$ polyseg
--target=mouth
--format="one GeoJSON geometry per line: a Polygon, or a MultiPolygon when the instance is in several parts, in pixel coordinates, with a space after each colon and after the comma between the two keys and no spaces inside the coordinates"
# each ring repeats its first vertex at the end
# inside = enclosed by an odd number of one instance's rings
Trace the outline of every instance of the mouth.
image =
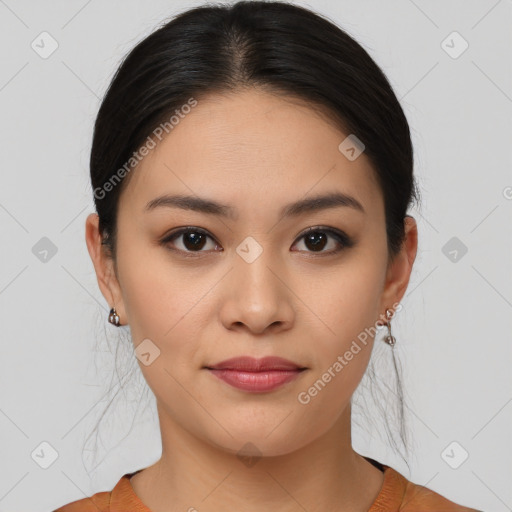
{"type": "Polygon", "coordinates": [[[213,375],[231,386],[244,391],[256,393],[267,392],[272,391],[295,379],[307,369],[307,368],[288,360],[276,357],[268,357],[260,359],[256,359],[248,356],[244,356],[227,360],[212,366],[205,366],[204,369],[207,369],[213,375]]]}

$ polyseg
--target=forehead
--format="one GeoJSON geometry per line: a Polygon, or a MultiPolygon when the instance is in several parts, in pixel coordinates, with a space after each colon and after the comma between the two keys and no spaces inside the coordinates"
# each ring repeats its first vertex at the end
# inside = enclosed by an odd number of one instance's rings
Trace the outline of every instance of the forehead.
{"type": "Polygon", "coordinates": [[[153,136],[155,145],[132,172],[127,188],[121,197],[142,212],[148,201],[164,193],[181,193],[213,198],[228,204],[243,204],[247,210],[278,207],[293,200],[328,191],[337,190],[355,196],[367,210],[379,207],[381,199],[373,168],[364,152],[354,160],[349,160],[338,147],[349,136],[321,111],[296,99],[286,98],[258,90],[248,90],[243,92],[211,95],[197,100],[197,105],[174,118],[174,126],[160,142],[153,136]]]}

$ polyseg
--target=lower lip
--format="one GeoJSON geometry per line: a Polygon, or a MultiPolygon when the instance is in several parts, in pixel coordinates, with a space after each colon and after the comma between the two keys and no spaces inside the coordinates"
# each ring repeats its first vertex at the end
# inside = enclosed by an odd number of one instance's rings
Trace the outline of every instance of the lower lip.
{"type": "Polygon", "coordinates": [[[236,370],[218,369],[207,369],[214,375],[232,386],[245,391],[254,392],[260,392],[271,391],[298,377],[304,370],[280,370],[253,372],[236,370]]]}

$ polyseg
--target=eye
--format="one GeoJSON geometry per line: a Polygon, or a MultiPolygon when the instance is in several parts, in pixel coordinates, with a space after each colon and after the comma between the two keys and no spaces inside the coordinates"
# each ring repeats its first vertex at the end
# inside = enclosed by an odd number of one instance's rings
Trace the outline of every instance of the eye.
{"type": "Polygon", "coordinates": [[[354,244],[353,240],[341,231],[330,228],[325,228],[320,226],[320,227],[307,228],[309,229],[299,237],[299,240],[305,239],[303,243],[307,252],[326,254],[332,254],[337,253],[346,248],[351,248],[354,244]],[[331,242],[331,250],[322,250],[327,246],[329,246],[329,238],[334,239],[334,242],[331,242]],[[337,242],[338,247],[335,246],[337,242]]]}
{"type": "MultiPolygon", "coordinates": [[[[326,228],[321,227],[312,227],[302,233],[298,240],[304,239],[304,245],[306,248],[306,252],[319,253],[325,255],[337,253],[346,248],[350,248],[354,245],[354,241],[343,232],[332,228],[326,228]],[[323,250],[329,246],[329,239],[331,239],[331,249],[323,250]]],[[[208,238],[212,241],[210,245],[210,249],[216,250],[219,246],[216,242],[205,230],[191,226],[181,228],[167,236],[160,243],[169,249],[190,255],[194,253],[209,252],[203,248],[208,249],[208,238]]],[[[294,246],[299,243],[295,242],[294,246]]]]}
{"type": "MultiPolygon", "coordinates": [[[[206,242],[208,238],[214,242],[213,238],[205,231],[199,228],[189,226],[189,227],[179,229],[162,240],[163,245],[173,250],[177,250],[181,252],[189,253],[198,252],[207,252],[200,250],[207,246],[206,242]],[[179,243],[173,242],[178,239],[179,243]],[[176,247],[169,247],[169,245],[173,245],[176,247]]],[[[213,249],[219,246],[215,243],[213,243],[213,249]]]]}

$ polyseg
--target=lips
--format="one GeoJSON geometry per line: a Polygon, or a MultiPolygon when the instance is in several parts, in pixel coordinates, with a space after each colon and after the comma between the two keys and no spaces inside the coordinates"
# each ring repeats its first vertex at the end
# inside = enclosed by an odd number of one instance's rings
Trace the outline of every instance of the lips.
{"type": "Polygon", "coordinates": [[[274,391],[275,390],[299,377],[307,368],[289,360],[274,356],[269,356],[259,359],[248,356],[242,356],[223,361],[212,366],[204,367],[213,375],[231,386],[247,392],[254,392],[258,393],[274,391]]]}
{"type": "Polygon", "coordinates": [[[248,356],[242,356],[229,359],[216,364],[212,366],[207,366],[206,369],[221,370],[233,370],[249,372],[263,372],[284,370],[282,371],[294,371],[306,369],[304,367],[286,359],[274,356],[269,356],[259,359],[248,356]]]}

